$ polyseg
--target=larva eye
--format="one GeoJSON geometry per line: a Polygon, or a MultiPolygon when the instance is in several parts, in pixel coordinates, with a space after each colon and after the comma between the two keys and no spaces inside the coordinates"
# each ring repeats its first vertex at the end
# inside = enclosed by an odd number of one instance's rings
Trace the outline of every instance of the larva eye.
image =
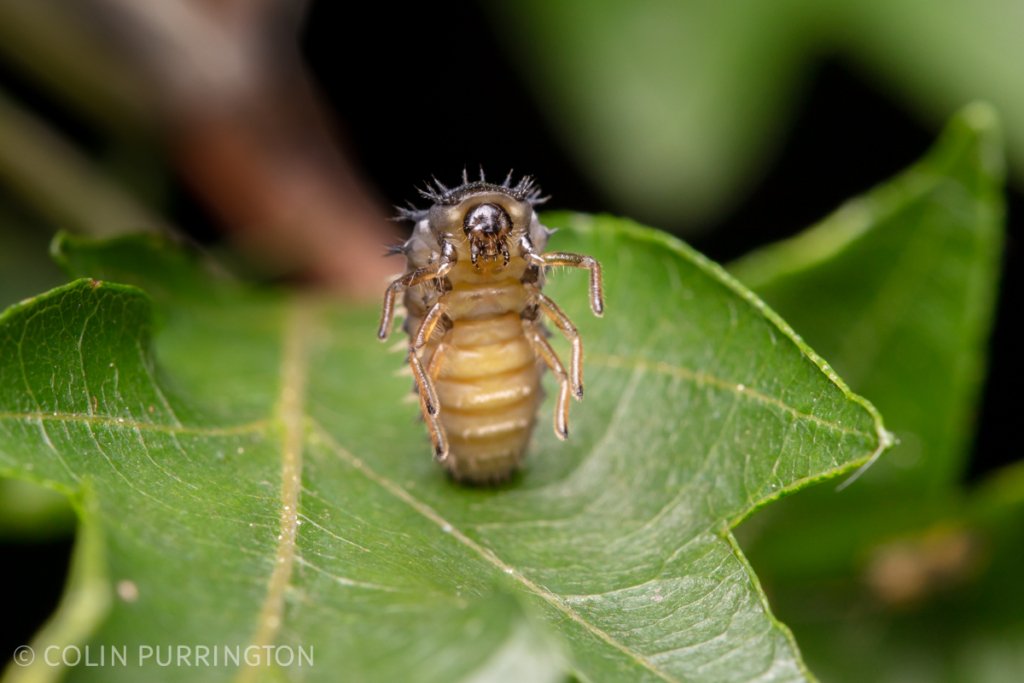
{"type": "Polygon", "coordinates": [[[459,481],[480,485],[505,480],[518,468],[525,455],[542,398],[541,375],[545,368],[554,373],[560,387],[554,410],[554,430],[559,439],[567,439],[569,398],[583,398],[582,341],[574,325],[553,301],[543,294],[543,265],[580,267],[590,271],[590,302],[595,314],[604,311],[600,265],[590,257],[568,253],[541,254],[551,232],[540,223],[532,207],[542,201],[538,187],[527,177],[512,186],[511,175],[501,185],[489,184],[482,178],[451,189],[435,181],[436,189],[420,190],[434,204],[425,211],[405,209],[405,215],[418,221],[414,238],[406,245],[407,271],[388,287],[378,336],[387,338],[397,295],[403,292],[408,316],[405,327],[409,334],[408,359],[435,457],[459,481]],[[548,342],[543,322],[545,317],[568,338],[572,350],[568,371],[548,342]]]}

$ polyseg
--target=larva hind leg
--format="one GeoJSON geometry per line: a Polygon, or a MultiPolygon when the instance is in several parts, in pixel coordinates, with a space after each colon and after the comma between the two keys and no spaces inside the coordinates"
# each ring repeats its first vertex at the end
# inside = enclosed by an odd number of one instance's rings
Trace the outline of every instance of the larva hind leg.
{"type": "Polygon", "coordinates": [[[434,449],[435,460],[442,461],[447,458],[449,451],[448,439],[444,428],[439,419],[440,405],[434,382],[441,358],[443,344],[439,344],[430,358],[426,370],[419,356],[419,349],[425,346],[433,334],[447,307],[443,302],[437,302],[430,309],[411,336],[411,342],[409,352],[409,363],[415,377],[421,401],[421,406],[434,449]]]}
{"type": "Polygon", "coordinates": [[[416,351],[410,348],[409,357],[409,364],[412,370],[417,385],[421,409],[431,440],[434,450],[434,456],[436,460],[443,461],[448,458],[449,450],[448,440],[444,427],[440,422],[439,415],[440,408],[433,381],[426,371],[416,351]]]}
{"type": "Polygon", "coordinates": [[[561,440],[568,439],[568,420],[570,385],[569,377],[562,363],[554,350],[546,340],[543,333],[537,325],[531,322],[524,322],[524,328],[527,339],[536,354],[540,356],[559,382],[559,391],[554,413],[554,429],[556,436],[561,440]]]}

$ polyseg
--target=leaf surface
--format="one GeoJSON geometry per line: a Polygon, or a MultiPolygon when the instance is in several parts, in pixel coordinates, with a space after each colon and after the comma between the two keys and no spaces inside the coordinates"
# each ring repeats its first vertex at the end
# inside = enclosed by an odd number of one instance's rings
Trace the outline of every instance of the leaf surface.
{"type": "MultiPolygon", "coordinates": [[[[63,282],[61,271],[47,256],[47,243],[51,236],[47,228],[28,218],[4,197],[0,195],[0,265],[0,309],[21,299],[63,282]]],[[[70,533],[73,528],[73,517],[65,497],[23,480],[0,478],[0,539],[36,536],[57,536],[70,533]]]]}
{"type": "MultiPolygon", "coordinates": [[[[375,342],[376,310],[247,288],[215,276],[151,236],[92,244],[66,238],[55,249],[68,270],[87,277],[7,310],[0,322],[0,472],[49,484],[77,497],[81,514],[101,529],[106,550],[102,580],[114,597],[108,616],[84,641],[112,645],[206,644],[313,647],[316,666],[280,666],[279,677],[297,680],[404,680],[522,680],[509,666],[529,666],[531,681],[571,672],[583,680],[783,681],[808,678],[788,631],[775,621],[730,529],[753,509],[807,482],[850,470],[885,448],[888,436],[872,406],[851,392],[777,317],[724,272],[673,239],[617,219],[555,214],[547,222],[563,228],[552,248],[588,252],[605,263],[608,313],[599,321],[588,314],[583,273],[555,274],[548,290],[581,328],[586,344],[587,398],[573,407],[571,440],[562,444],[548,427],[551,405],[546,402],[525,472],[500,489],[463,488],[448,481],[433,462],[409,395],[410,379],[395,375],[402,359],[375,342]]],[[[274,675],[263,667],[145,668],[147,680],[254,680],[274,675]]],[[[138,668],[74,668],[73,680],[138,680],[138,668]]]]}

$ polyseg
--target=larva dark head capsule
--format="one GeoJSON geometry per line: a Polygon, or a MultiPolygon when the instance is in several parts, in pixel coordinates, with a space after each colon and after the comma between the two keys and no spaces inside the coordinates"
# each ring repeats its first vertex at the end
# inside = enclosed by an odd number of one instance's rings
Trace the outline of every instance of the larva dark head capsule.
{"type": "Polygon", "coordinates": [[[590,257],[568,253],[542,253],[552,232],[542,225],[533,207],[544,200],[529,177],[511,186],[511,176],[498,186],[482,179],[470,183],[464,174],[462,185],[449,189],[440,183],[419,192],[433,203],[427,210],[402,209],[399,217],[415,222],[412,237],[397,251],[407,256],[407,271],[388,287],[378,336],[384,340],[390,330],[395,297],[403,291],[408,316],[405,327],[410,336],[408,357],[436,459],[459,481],[488,484],[508,478],[523,459],[542,397],[540,375],[546,366],[560,382],[554,422],[556,436],[567,439],[569,397],[582,398],[582,343],[574,325],[543,292],[545,266],[572,266],[590,270],[590,307],[598,315],[603,309],[600,265],[590,257]],[[572,352],[568,373],[547,340],[541,317],[549,318],[570,340],[572,352]]]}
{"type": "Polygon", "coordinates": [[[512,187],[508,182],[498,185],[484,181],[466,182],[452,190],[434,181],[438,189],[420,192],[435,203],[426,211],[426,226],[440,245],[450,244],[456,259],[467,260],[476,267],[492,271],[497,267],[507,267],[524,236],[532,245],[534,236],[542,241],[534,248],[543,249],[548,235],[537,219],[534,206],[542,201],[533,182],[527,178],[512,187]]]}
{"type": "Polygon", "coordinates": [[[500,255],[503,259],[503,264],[508,265],[510,258],[507,242],[512,228],[512,221],[507,212],[499,204],[484,202],[474,206],[467,211],[463,223],[463,229],[470,243],[471,262],[478,266],[479,259],[494,260],[500,255]]]}

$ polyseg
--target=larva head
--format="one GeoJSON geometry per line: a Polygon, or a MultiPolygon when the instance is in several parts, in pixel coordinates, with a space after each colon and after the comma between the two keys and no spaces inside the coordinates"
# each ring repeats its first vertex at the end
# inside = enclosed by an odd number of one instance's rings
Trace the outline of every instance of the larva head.
{"type": "Polygon", "coordinates": [[[499,203],[483,202],[473,206],[466,211],[463,221],[463,230],[469,241],[472,263],[477,264],[481,258],[486,261],[495,261],[500,255],[505,263],[509,261],[508,239],[513,227],[512,220],[507,212],[499,203]]]}
{"type": "Polygon", "coordinates": [[[511,251],[522,237],[531,233],[531,226],[537,223],[534,205],[542,202],[539,191],[528,176],[512,187],[508,179],[500,185],[489,183],[484,180],[469,182],[464,177],[463,184],[452,189],[446,188],[435,180],[437,190],[420,191],[422,195],[433,201],[433,205],[425,212],[426,224],[439,245],[453,244],[461,257],[468,257],[478,269],[485,264],[508,263],[511,251]]]}

